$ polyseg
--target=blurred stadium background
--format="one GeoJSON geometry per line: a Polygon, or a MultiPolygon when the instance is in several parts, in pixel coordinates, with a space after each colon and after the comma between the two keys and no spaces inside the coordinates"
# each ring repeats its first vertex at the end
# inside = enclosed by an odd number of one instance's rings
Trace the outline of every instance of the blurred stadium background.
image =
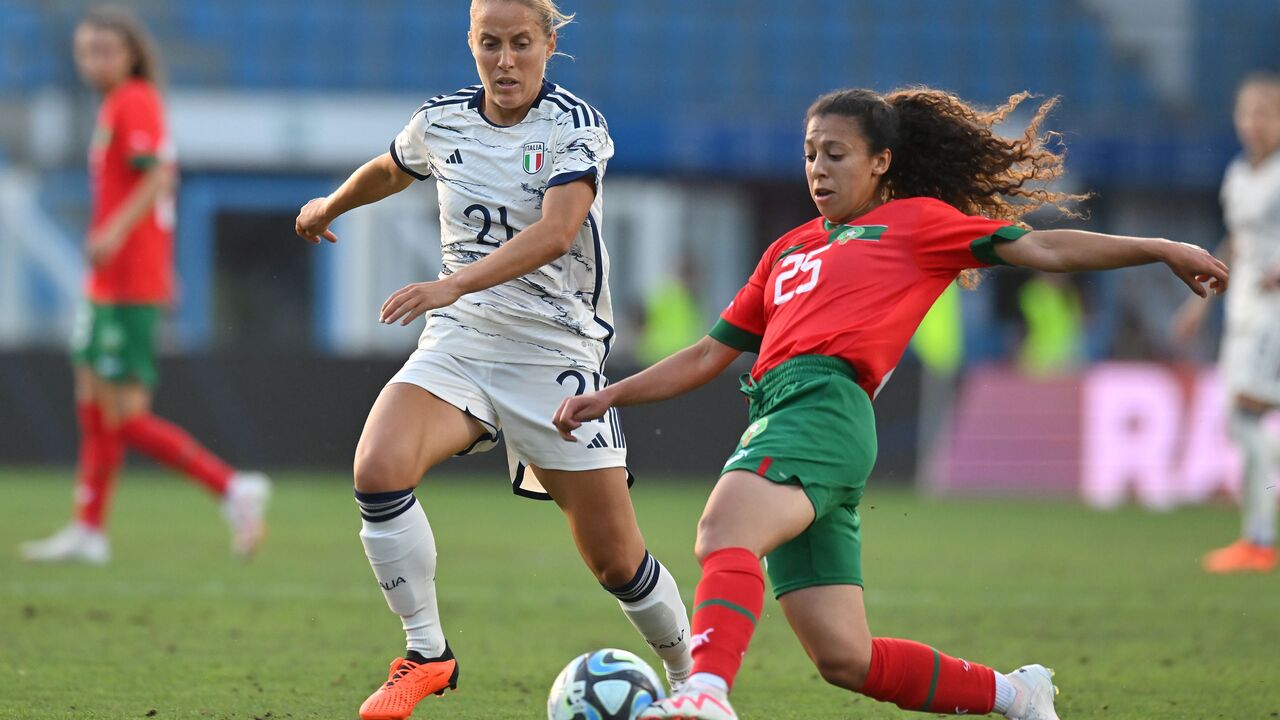
{"type": "MultiPolygon", "coordinates": [[[[66,511],[77,442],[66,348],[80,288],[89,195],[84,157],[99,99],[77,82],[70,58],[71,29],[89,4],[81,0],[0,0],[0,719],[350,717],[401,640],[354,538],[359,521],[345,488],[357,435],[376,393],[414,345],[418,329],[378,326],[375,313],[388,292],[437,272],[435,192],[429,182],[339,221],[340,245],[311,248],[292,234],[296,210],[385,148],[422,99],[474,83],[464,0],[131,0],[159,41],[168,76],[165,95],[182,171],[176,243],[182,293],[166,323],[157,407],[237,465],[270,469],[277,481],[269,545],[250,566],[227,559],[225,529],[195,489],[131,462],[120,489],[110,568],[19,566],[12,547],[51,530],[66,511]]],[[[1065,718],[1274,718],[1280,711],[1275,669],[1277,577],[1204,579],[1198,554],[1230,538],[1238,520],[1230,507],[1182,507],[1233,494],[1239,465],[1224,436],[1224,398],[1213,373],[1217,327],[1189,348],[1172,341],[1170,318],[1187,291],[1160,267],[1065,279],[992,271],[977,291],[945,295],[877,403],[881,456],[866,502],[868,605],[876,632],[917,638],[1007,667],[1037,660],[1056,664],[1065,718]],[[1057,499],[1177,510],[1160,515],[1132,506],[1101,514],[1057,499]],[[928,495],[1023,494],[1024,500],[936,501],[928,495]]],[[[1092,191],[1086,228],[1215,245],[1223,232],[1216,189],[1237,146],[1230,123],[1233,92],[1247,71],[1280,68],[1280,3],[1270,0],[800,0],[561,0],[577,17],[548,73],[606,114],[618,148],[606,181],[606,232],[621,342],[608,370],[619,377],[704,333],[771,239],[815,215],[803,182],[800,142],[803,111],[816,95],[837,87],[931,84],[991,106],[1024,89],[1063,100],[1049,126],[1064,132],[1071,189],[1092,191]]],[[[481,474],[489,481],[424,491],[441,544],[442,609],[468,670],[466,692],[421,714],[463,719],[539,717],[546,684],[574,653],[609,644],[645,651],[579,562],[557,514],[502,495],[503,457],[495,453],[446,465],[446,476],[481,474]]],[[[686,399],[625,412],[632,463],[646,483],[634,495],[648,542],[692,595],[694,525],[708,486],[743,426],[744,406],[730,374],[686,399]]],[[[734,701],[752,717],[901,717],[897,710],[823,685],[770,601],[734,701]]]]}
{"type": "MultiPolygon", "coordinates": [[[[1280,5],[1273,0],[1009,0],[612,2],[581,0],[567,4],[579,17],[565,32],[549,73],[606,114],[619,150],[608,171],[606,225],[622,344],[609,369],[616,377],[700,335],[733,293],[769,240],[815,214],[804,189],[799,146],[803,110],[817,94],[841,86],[935,85],[990,105],[1024,89],[1063,100],[1050,125],[1064,133],[1072,188],[1093,191],[1086,226],[1107,232],[1160,235],[1212,247],[1223,232],[1216,194],[1224,167],[1237,150],[1229,115],[1236,83],[1250,69],[1280,67],[1280,5]]],[[[340,220],[337,247],[310,248],[291,234],[295,210],[384,148],[422,99],[474,82],[464,2],[320,0],[132,1],[160,43],[168,77],[166,90],[182,171],[177,242],[182,295],[168,321],[159,405],[234,462],[247,466],[344,469],[375,392],[413,346],[418,331],[377,326],[375,310],[391,289],[436,273],[436,220],[430,183],[340,220]]],[[[1169,318],[1186,289],[1156,268],[1065,281],[1001,272],[943,304],[879,403],[882,452],[877,481],[920,481],[937,490],[1027,489],[1082,495],[1106,505],[1134,494],[1154,506],[1203,499],[1231,486],[1234,461],[1221,439],[1219,399],[1207,364],[1215,355],[1213,328],[1191,349],[1172,342],[1169,318]],[[1028,448],[996,465],[988,448],[1028,448]]],[[[65,347],[83,272],[81,245],[89,201],[84,156],[98,99],[79,85],[70,60],[70,31],[89,3],[74,0],[0,0],[0,464],[69,467],[74,461],[74,425],[65,347]]],[[[677,405],[627,412],[634,464],[642,473],[712,474],[741,426],[742,408],[729,379],[677,405]]],[[[453,468],[489,473],[501,460],[493,457],[453,468]]]]}

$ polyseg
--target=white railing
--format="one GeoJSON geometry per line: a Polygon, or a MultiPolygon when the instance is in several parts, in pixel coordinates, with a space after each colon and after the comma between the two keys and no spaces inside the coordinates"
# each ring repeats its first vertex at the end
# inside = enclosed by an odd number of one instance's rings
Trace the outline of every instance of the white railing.
{"type": "Polygon", "coordinates": [[[0,348],[21,345],[52,345],[65,343],[72,323],[84,269],[79,238],[68,237],[38,204],[38,183],[33,173],[20,170],[0,170],[0,348]],[[37,293],[38,281],[53,288],[53,297],[40,297],[37,293]]]}

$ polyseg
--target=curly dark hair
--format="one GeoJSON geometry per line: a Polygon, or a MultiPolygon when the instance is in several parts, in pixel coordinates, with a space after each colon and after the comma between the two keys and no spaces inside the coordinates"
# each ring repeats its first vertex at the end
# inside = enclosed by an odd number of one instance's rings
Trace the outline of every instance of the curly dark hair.
{"type": "MultiPolygon", "coordinates": [[[[1079,216],[1069,206],[1089,196],[1055,191],[1048,186],[1064,174],[1064,158],[1058,133],[1041,131],[1042,122],[1057,104],[1057,97],[1043,101],[1019,138],[998,137],[991,129],[1005,119],[1032,94],[1025,92],[1014,94],[1004,105],[988,111],[977,109],[954,94],[918,85],[883,94],[867,89],[845,89],[819,97],[808,109],[805,122],[819,115],[847,116],[858,123],[872,153],[891,150],[891,163],[880,184],[886,200],[920,196],[939,199],[968,214],[1020,223],[1024,216],[1043,207],[1051,207],[1068,216],[1079,216]]],[[[961,275],[961,284],[969,288],[977,283],[977,273],[967,272],[961,275]]]]}

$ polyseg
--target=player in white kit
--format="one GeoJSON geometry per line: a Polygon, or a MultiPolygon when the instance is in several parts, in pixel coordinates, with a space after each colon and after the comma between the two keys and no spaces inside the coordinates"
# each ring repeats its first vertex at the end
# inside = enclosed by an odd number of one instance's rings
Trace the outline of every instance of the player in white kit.
{"type": "MultiPolygon", "coordinates": [[[[1219,365],[1232,401],[1230,431],[1244,458],[1244,479],[1241,497],[1243,520],[1240,540],[1206,555],[1202,566],[1212,573],[1268,572],[1276,568],[1276,496],[1273,490],[1280,467],[1280,440],[1265,428],[1264,415],[1280,408],[1280,75],[1267,73],[1248,76],[1239,89],[1234,115],[1235,127],[1244,152],[1229,165],[1222,187],[1221,196],[1228,233],[1225,243],[1234,277],[1232,292],[1227,299],[1225,331],[1219,365]]],[[[1206,314],[1207,302],[1196,298],[1185,306],[1177,319],[1176,332],[1186,339],[1195,333],[1206,314]]]]}
{"type": "Polygon", "coordinates": [[[308,202],[297,219],[297,233],[313,242],[337,240],[327,226],[342,213],[406,189],[413,181],[434,178],[438,186],[443,264],[438,280],[412,284],[393,294],[381,308],[381,321],[405,325],[427,314],[417,350],[386,386],[372,408],[356,451],[354,475],[365,550],[391,609],[401,617],[407,638],[407,656],[394,660],[388,681],[361,706],[362,719],[406,718],[420,699],[456,686],[458,665],[440,627],[434,582],[437,554],[430,524],[412,492],[424,474],[447,457],[489,449],[503,432],[515,492],[526,497],[553,498],[564,512],[583,559],[665,664],[669,681],[679,684],[690,670],[688,617],[673,577],[646,551],[629,498],[625,440],[616,413],[584,427],[578,443],[563,443],[549,420],[565,397],[599,389],[607,382],[602,371],[614,334],[607,277],[608,259],[602,240],[602,181],[614,147],[602,114],[566,90],[544,79],[546,62],[555,52],[557,29],[570,20],[549,0],[472,0],[469,43],[482,83],[429,101],[419,108],[385,154],[360,167],[333,195],[308,202]]]}

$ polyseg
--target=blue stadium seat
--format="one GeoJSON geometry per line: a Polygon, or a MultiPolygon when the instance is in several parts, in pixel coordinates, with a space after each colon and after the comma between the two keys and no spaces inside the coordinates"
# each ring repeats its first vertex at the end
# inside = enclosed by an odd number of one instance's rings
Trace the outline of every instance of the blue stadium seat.
{"type": "MultiPolygon", "coordinates": [[[[1047,0],[902,0],[892,3],[852,3],[845,0],[794,0],[783,13],[767,0],[623,3],[581,0],[570,5],[581,18],[563,32],[562,48],[579,59],[554,59],[550,75],[605,111],[616,131],[645,151],[620,155],[620,166],[641,169],[672,167],[700,171],[763,172],[793,167],[791,137],[807,104],[822,91],[849,86],[893,87],[920,82],[952,90],[983,104],[996,104],[1022,88],[1064,98],[1055,122],[1098,146],[1123,147],[1117,136],[1192,131],[1218,137],[1230,128],[1224,112],[1240,76],[1256,66],[1280,67],[1280,45],[1259,28],[1280,28],[1280,4],[1273,0],[1194,0],[1193,84],[1196,108],[1166,108],[1139,65],[1113,48],[1099,19],[1082,4],[1047,0]]],[[[464,45],[468,19],[460,7],[443,12],[420,0],[390,0],[356,5],[345,0],[140,2],[140,11],[163,45],[172,86],[272,90],[409,92],[423,97],[475,81],[464,45]]],[[[47,6],[24,0],[0,0],[0,96],[76,82],[67,50],[80,5],[47,6]]],[[[1136,180],[1157,178],[1179,161],[1174,152],[1165,164],[1108,166],[1112,153],[1084,152],[1096,173],[1137,172],[1136,180]]]]}

